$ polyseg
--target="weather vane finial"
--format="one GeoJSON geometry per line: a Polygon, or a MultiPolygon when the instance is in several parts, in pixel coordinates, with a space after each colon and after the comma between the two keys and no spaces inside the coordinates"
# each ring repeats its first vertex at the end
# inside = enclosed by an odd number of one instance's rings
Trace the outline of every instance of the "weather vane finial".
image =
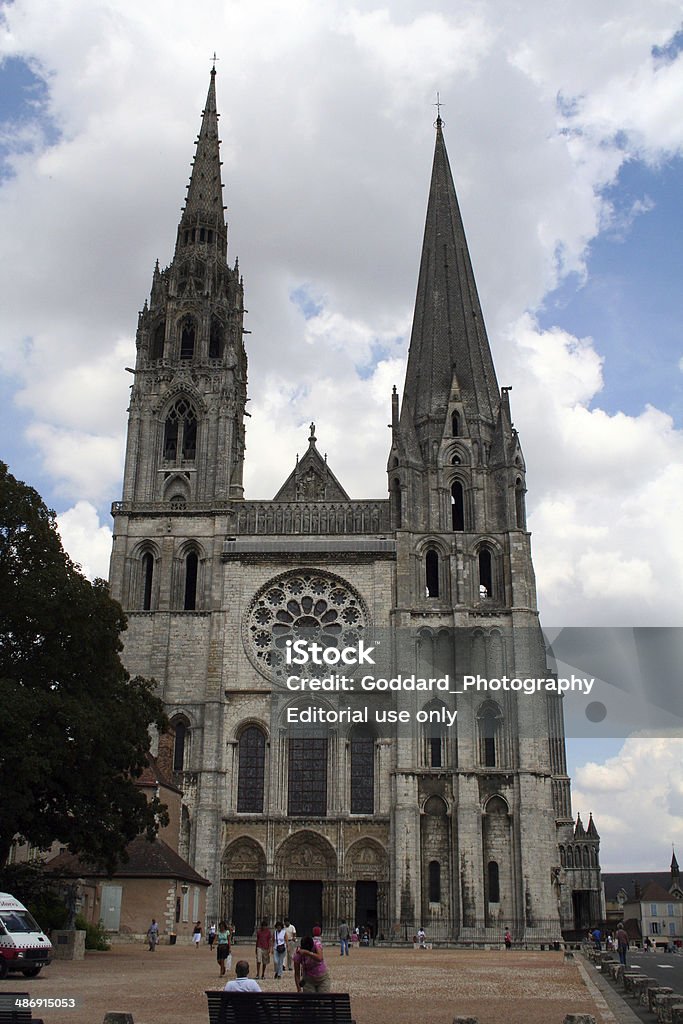
{"type": "Polygon", "coordinates": [[[211,73],[214,74],[216,73],[216,63],[219,59],[216,54],[215,50],[211,59],[212,61],[212,66],[211,73]]]}
{"type": "Polygon", "coordinates": [[[444,123],[440,115],[440,109],[443,104],[441,103],[440,98],[440,94],[437,90],[437,99],[435,104],[433,104],[437,109],[437,118],[435,122],[435,127],[440,128],[444,123]]]}

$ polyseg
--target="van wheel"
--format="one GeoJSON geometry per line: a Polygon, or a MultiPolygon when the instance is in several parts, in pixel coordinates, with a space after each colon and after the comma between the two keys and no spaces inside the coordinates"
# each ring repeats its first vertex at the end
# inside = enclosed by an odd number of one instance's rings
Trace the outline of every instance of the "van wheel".
{"type": "Polygon", "coordinates": [[[8,966],[6,961],[4,957],[0,957],[0,979],[4,979],[8,973],[8,966]]]}
{"type": "Polygon", "coordinates": [[[34,966],[24,969],[21,973],[26,977],[31,978],[35,977],[39,974],[41,970],[41,966],[34,966]]]}

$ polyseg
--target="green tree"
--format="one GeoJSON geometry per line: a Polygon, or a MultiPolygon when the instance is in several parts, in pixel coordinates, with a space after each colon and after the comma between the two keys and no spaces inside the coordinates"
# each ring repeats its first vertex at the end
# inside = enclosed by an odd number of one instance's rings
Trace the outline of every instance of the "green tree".
{"type": "Polygon", "coordinates": [[[154,681],[130,677],[120,661],[121,633],[127,626],[121,607],[109,597],[105,581],[88,582],[63,550],[52,513],[35,490],[16,480],[0,462],[0,864],[4,863],[16,834],[39,846],[47,846],[55,839],[93,863],[113,869],[129,841],[142,832],[152,838],[166,819],[164,806],[147,800],[135,783],[144,768],[150,745],[149,727],[168,728],[161,700],[154,694],[154,681]]]}

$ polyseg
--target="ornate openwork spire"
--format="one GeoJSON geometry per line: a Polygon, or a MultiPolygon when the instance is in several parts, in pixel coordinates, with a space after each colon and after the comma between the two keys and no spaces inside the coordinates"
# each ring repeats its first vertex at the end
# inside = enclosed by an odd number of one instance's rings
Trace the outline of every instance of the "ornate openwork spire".
{"type": "Polygon", "coordinates": [[[216,70],[214,65],[210,74],[210,82],[195,153],[190,180],[178,232],[178,246],[201,241],[196,232],[205,232],[201,239],[205,241],[210,230],[214,239],[225,239],[226,231],[221,176],[220,145],[218,133],[218,119],[215,84],[216,70]]]}

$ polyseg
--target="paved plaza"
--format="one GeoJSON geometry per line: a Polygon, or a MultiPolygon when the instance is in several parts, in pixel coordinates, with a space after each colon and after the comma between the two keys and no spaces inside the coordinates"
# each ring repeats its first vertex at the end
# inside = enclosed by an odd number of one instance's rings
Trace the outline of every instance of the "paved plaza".
{"type": "MultiPolygon", "coordinates": [[[[450,1024],[456,1014],[475,1015],[482,1024],[561,1024],[568,1012],[592,1013],[599,1024],[615,1024],[615,1018],[581,968],[579,959],[565,962],[560,952],[425,950],[383,948],[355,949],[348,958],[341,958],[336,947],[326,947],[326,957],[332,976],[332,990],[350,992],[353,1015],[359,1024],[450,1024]]],[[[132,1012],[136,1024],[209,1024],[205,989],[221,987],[215,957],[207,947],[161,946],[150,954],[145,944],[116,946],[108,953],[88,953],[82,962],[55,961],[34,980],[14,975],[0,983],[2,991],[28,991],[34,998],[75,997],[79,1005],[73,1010],[40,1010],[47,1024],[101,1024],[106,1010],[132,1012]]],[[[272,980],[272,965],[263,990],[294,991],[293,973],[287,973],[281,981],[272,980]]],[[[247,958],[254,975],[253,945],[236,945],[234,959],[247,958]]]]}

